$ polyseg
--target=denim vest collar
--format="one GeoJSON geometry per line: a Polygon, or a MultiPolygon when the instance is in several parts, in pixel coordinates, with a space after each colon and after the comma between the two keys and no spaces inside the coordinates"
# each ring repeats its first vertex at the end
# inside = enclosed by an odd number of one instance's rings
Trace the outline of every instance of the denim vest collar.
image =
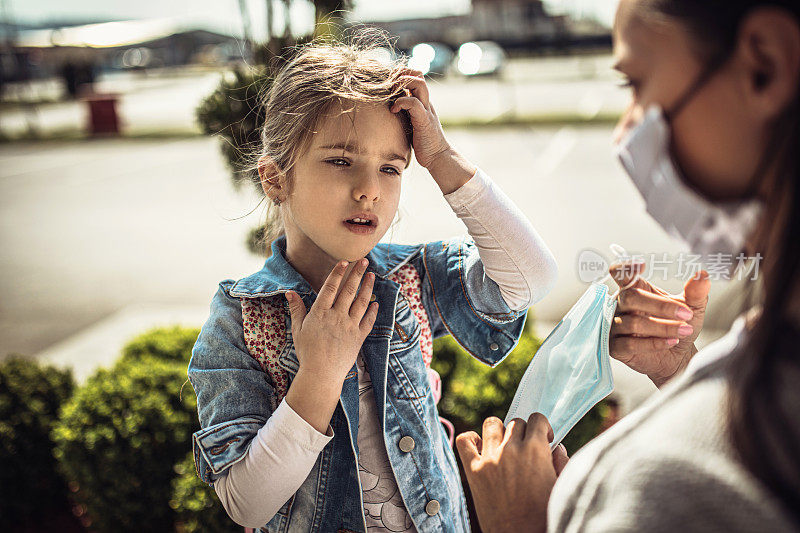
{"type": "MultiPolygon", "coordinates": [[[[284,293],[290,290],[294,291],[303,297],[315,297],[315,293],[310,285],[288,262],[285,258],[286,248],[286,238],[284,234],[271,243],[271,256],[267,258],[261,270],[251,275],[238,280],[230,289],[230,295],[235,297],[254,298],[267,297],[284,293]]],[[[375,273],[376,277],[384,279],[406,263],[422,249],[424,245],[410,245],[379,243],[366,256],[370,263],[367,270],[375,273]]]]}

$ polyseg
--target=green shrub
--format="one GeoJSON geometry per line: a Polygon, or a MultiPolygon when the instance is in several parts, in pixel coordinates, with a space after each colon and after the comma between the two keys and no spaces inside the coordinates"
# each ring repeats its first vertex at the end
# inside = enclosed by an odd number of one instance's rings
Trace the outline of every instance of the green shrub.
{"type": "MultiPolygon", "coordinates": [[[[440,414],[452,422],[458,433],[472,430],[480,434],[483,421],[493,415],[503,420],[512,402],[518,385],[541,342],[532,332],[529,320],[517,346],[497,367],[492,368],[478,361],[461,348],[451,336],[434,340],[434,356],[432,366],[442,376],[442,398],[439,407],[440,414]]],[[[605,407],[602,402],[596,406],[572,429],[563,442],[571,454],[600,432],[605,407]]]]}
{"type": "Polygon", "coordinates": [[[172,498],[169,504],[177,514],[178,520],[176,530],[182,533],[216,533],[241,532],[242,528],[228,517],[213,488],[204,482],[196,475],[192,452],[189,452],[175,467],[176,476],[172,482],[172,498]]]}
{"type": "Polygon", "coordinates": [[[123,349],[122,356],[122,361],[137,361],[145,357],[154,357],[161,360],[188,364],[193,346],[197,339],[200,332],[199,328],[191,328],[179,326],[153,328],[131,340],[123,349]]]}
{"type": "Polygon", "coordinates": [[[122,361],[111,369],[101,369],[86,382],[62,408],[59,421],[53,431],[53,438],[56,443],[55,455],[64,474],[77,488],[76,497],[86,511],[87,524],[94,531],[137,531],[144,527],[150,532],[173,531],[176,515],[169,504],[175,462],[183,458],[190,446],[191,434],[199,428],[196,413],[196,399],[191,387],[184,387],[182,400],[178,397],[186,378],[186,364],[160,360],[151,356],[143,356],[135,360],[122,361]]]}
{"type": "Polygon", "coordinates": [[[61,475],[57,473],[50,433],[60,407],[72,395],[74,384],[71,372],[40,364],[36,361],[20,356],[11,356],[0,363],[0,465],[0,514],[3,530],[45,530],[44,524],[55,516],[71,514],[67,486],[61,475]]]}

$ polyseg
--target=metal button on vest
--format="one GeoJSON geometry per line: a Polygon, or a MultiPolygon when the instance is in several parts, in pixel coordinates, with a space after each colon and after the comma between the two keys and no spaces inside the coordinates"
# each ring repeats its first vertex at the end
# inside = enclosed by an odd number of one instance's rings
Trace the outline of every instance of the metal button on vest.
{"type": "Polygon", "coordinates": [[[427,504],[425,508],[426,513],[430,516],[434,516],[439,512],[440,508],[440,504],[436,499],[430,500],[427,504]]]}
{"type": "Polygon", "coordinates": [[[401,451],[407,453],[413,450],[415,446],[415,442],[413,438],[409,436],[405,436],[400,439],[399,443],[399,447],[401,451]]]}
{"type": "Polygon", "coordinates": [[[375,294],[372,294],[370,297],[370,301],[372,302],[376,301],[377,298],[375,294]]]}
{"type": "Polygon", "coordinates": [[[492,351],[495,351],[499,349],[499,347],[497,343],[491,343],[489,347],[492,351]]]}

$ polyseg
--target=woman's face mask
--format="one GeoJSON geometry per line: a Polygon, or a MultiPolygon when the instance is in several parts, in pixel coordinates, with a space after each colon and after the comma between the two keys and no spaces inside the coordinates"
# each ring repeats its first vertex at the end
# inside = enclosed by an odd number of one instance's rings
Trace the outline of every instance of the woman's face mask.
{"type": "Polygon", "coordinates": [[[647,212],[673,237],[683,243],[692,253],[699,254],[703,263],[715,265],[737,265],[737,256],[743,252],[747,238],[755,228],[762,208],[760,202],[752,198],[734,202],[711,202],[690,188],[670,153],[672,134],[670,123],[679,112],[714,73],[723,61],[716,61],[682,97],[673,109],[667,113],[655,104],[646,110],[643,120],[626,134],[615,149],[624,168],[645,200],[647,212]]]}

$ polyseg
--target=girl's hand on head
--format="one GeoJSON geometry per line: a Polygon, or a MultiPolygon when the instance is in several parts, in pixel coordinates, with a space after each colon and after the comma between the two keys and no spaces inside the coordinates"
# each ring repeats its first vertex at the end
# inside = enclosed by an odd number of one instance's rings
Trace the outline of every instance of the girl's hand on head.
{"type": "MultiPolygon", "coordinates": [[[[646,374],[659,388],[678,373],[682,372],[697,351],[694,342],[702,329],[710,286],[707,271],[701,271],[686,283],[682,294],[672,295],[642,279],[638,279],[632,286],[620,292],[611,330],[609,345],[611,356],[638,372],[646,374]]],[[[625,264],[619,263],[611,266],[609,270],[618,285],[623,288],[633,282],[635,275],[644,270],[644,263],[625,264]]]]}
{"type": "Polygon", "coordinates": [[[450,151],[451,147],[446,139],[437,115],[430,101],[428,88],[422,73],[408,68],[405,75],[401,76],[399,82],[409,91],[410,96],[398,98],[391,108],[393,114],[405,109],[409,114],[413,130],[413,147],[418,163],[428,169],[436,158],[450,151]]]}
{"type": "Polygon", "coordinates": [[[348,276],[344,279],[349,262],[340,262],[334,267],[321,288],[316,300],[307,313],[301,297],[292,291],[286,293],[291,315],[291,331],[296,352],[302,371],[323,379],[341,384],[355,362],[357,355],[377,316],[378,302],[369,303],[375,279],[373,272],[364,275],[369,261],[365,258],[358,261],[348,276]]]}

